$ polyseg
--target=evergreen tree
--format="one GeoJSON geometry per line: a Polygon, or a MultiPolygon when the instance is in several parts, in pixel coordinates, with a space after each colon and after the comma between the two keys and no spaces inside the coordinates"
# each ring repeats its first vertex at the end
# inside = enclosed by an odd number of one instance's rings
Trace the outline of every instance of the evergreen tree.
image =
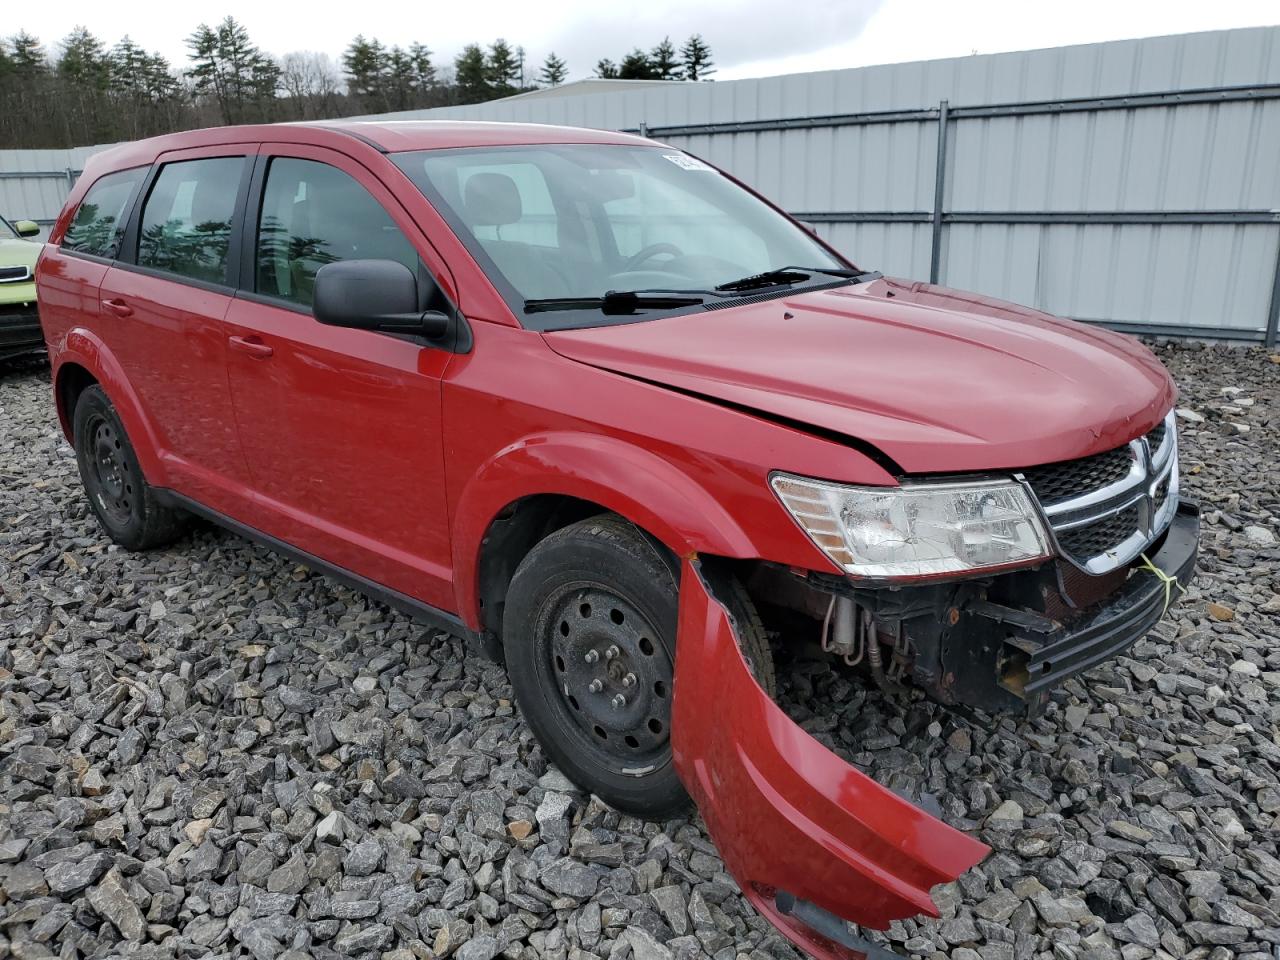
{"type": "Polygon", "coordinates": [[[685,80],[705,80],[714,71],[710,48],[699,34],[694,34],[686,42],[681,49],[681,56],[683,63],[683,74],[685,80]]]}
{"type": "Polygon", "coordinates": [[[60,43],[60,53],[55,64],[57,81],[53,88],[68,137],[78,142],[97,143],[109,137],[112,127],[106,101],[110,75],[110,66],[106,50],[102,43],[86,29],[78,26],[60,43]]]}
{"type": "Polygon", "coordinates": [[[649,60],[655,78],[662,80],[678,80],[683,78],[683,72],[675,48],[668,37],[664,37],[663,41],[654,47],[649,56],[649,60]]]}
{"type": "Polygon", "coordinates": [[[567,64],[553,52],[547,56],[541,69],[539,77],[540,81],[548,86],[555,86],[564,82],[567,76],[567,64]]]}
{"type": "Polygon", "coordinates": [[[414,102],[417,88],[417,75],[412,55],[398,46],[393,46],[386,56],[386,81],[388,105],[393,110],[403,110],[410,109],[414,102]]]}
{"type": "MultiPolygon", "coordinates": [[[[25,32],[0,40],[0,144],[17,148],[59,148],[127,140],[217,123],[328,118],[487,100],[539,84],[555,86],[567,81],[568,65],[553,52],[539,66],[526,65],[524,48],[501,38],[488,45],[470,44],[448,66],[434,64],[431,49],[419,42],[390,46],[356,35],[345,51],[338,66],[325,55],[296,50],[279,61],[254,44],[244,26],[229,17],[215,24],[200,24],[187,39],[188,62],[178,71],[164,57],[146,50],[126,36],[110,47],[79,25],[48,52],[37,37],[25,32]]],[[[668,36],[647,52],[636,47],[619,62],[605,57],[596,63],[594,75],[605,78],[704,78],[713,70],[710,49],[700,36],[693,36],[677,52],[668,36]]]]}
{"type": "Polygon", "coordinates": [[[455,82],[459,103],[475,103],[490,99],[492,94],[492,88],[489,81],[490,71],[484,50],[477,44],[473,43],[466,46],[455,59],[455,82]]]}
{"type": "Polygon", "coordinates": [[[57,70],[60,76],[72,86],[87,90],[103,91],[107,89],[110,77],[110,64],[106,49],[102,43],[84,27],[78,25],[62,42],[62,52],[57,64],[57,70]]]}
{"type": "Polygon", "coordinates": [[[488,82],[493,89],[493,96],[506,96],[516,91],[515,83],[520,77],[520,63],[516,54],[504,39],[499,38],[491,44],[486,62],[488,82]]]}
{"type": "Polygon", "coordinates": [[[361,35],[357,35],[344,52],[341,60],[347,81],[347,90],[350,95],[359,99],[366,110],[386,109],[388,102],[387,90],[388,56],[381,43],[377,39],[367,40],[361,35]]]}
{"type": "Polygon", "coordinates": [[[11,50],[9,55],[13,68],[13,73],[18,79],[35,80],[48,71],[48,64],[44,50],[37,37],[21,31],[9,39],[11,50]]]}
{"type": "Polygon", "coordinates": [[[146,85],[145,79],[147,70],[147,53],[126,35],[111,50],[108,55],[109,67],[108,85],[111,92],[125,96],[144,94],[146,85]]]}
{"type": "Polygon", "coordinates": [[[159,54],[149,54],[126,35],[108,54],[109,90],[125,99],[133,98],[152,103],[178,97],[182,91],[168,61],[159,54]]]}
{"type": "Polygon", "coordinates": [[[411,59],[416,88],[420,92],[427,90],[436,84],[436,75],[435,68],[431,60],[432,51],[422,44],[415,41],[409,48],[408,54],[411,59]]]}
{"type": "Polygon", "coordinates": [[[251,111],[261,117],[269,111],[269,104],[274,98],[279,82],[280,70],[273,60],[252,43],[246,29],[229,15],[214,29],[202,23],[188,39],[189,58],[194,65],[189,73],[196,96],[212,96],[218,104],[224,122],[229,124],[243,121],[251,111]]]}
{"type": "Polygon", "coordinates": [[[618,68],[617,76],[622,79],[656,79],[657,77],[654,67],[646,53],[638,47],[623,58],[618,68]]]}

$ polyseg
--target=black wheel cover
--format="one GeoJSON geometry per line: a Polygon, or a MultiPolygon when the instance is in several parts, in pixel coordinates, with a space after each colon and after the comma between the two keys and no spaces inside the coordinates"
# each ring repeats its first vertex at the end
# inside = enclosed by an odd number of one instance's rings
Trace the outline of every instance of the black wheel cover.
{"type": "Polygon", "coordinates": [[[122,439],[113,423],[100,413],[96,413],[87,420],[85,431],[90,447],[85,451],[89,491],[107,520],[115,526],[122,527],[128,524],[133,516],[135,492],[134,480],[122,439]]]}
{"type": "Polygon", "coordinates": [[[669,761],[671,696],[674,666],[671,654],[659,631],[639,609],[608,584],[581,581],[562,585],[543,600],[534,623],[535,664],[549,699],[566,729],[572,732],[581,749],[597,762],[625,775],[640,776],[669,761]]]}

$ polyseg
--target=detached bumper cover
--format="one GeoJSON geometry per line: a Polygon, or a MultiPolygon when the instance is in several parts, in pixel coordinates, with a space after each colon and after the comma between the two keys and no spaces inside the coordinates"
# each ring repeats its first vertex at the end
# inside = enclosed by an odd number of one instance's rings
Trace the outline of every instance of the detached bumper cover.
{"type": "Polygon", "coordinates": [[[988,854],[987,846],[942,823],[838,758],[795,724],[757,684],[743,658],[729,613],[713,595],[699,563],[685,559],[682,572],[673,727],[673,748],[677,770],[696,802],[729,869],[750,901],[796,945],[822,960],[849,960],[878,952],[845,933],[840,918],[881,930],[895,919],[937,912],[930,895],[932,886],[953,880],[988,854]]]}

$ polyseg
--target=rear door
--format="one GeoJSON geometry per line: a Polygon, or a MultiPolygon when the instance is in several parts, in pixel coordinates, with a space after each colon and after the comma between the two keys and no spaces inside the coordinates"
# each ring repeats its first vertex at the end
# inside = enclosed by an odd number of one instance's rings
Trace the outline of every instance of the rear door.
{"type": "Polygon", "coordinates": [[[242,518],[249,514],[248,472],[239,447],[227,378],[225,315],[233,297],[239,264],[236,223],[247,193],[253,146],[235,145],[173,152],[160,156],[145,186],[142,202],[127,231],[120,260],[105,273],[99,293],[104,329],[110,328],[109,341],[155,430],[168,484],[218,512],[242,518]]]}
{"type": "Polygon", "coordinates": [[[262,511],[259,524],[265,532],[363,578],[445,610],[454,608],[442,459],[440,380],[452,354],[389,334],[323,326],[311,316],[311,297],[316,272],[325,264],[344,259],[392,259],[418,270],[421,284],[444,268],[433,249],[384,185],[359,163],[335,151],[302,145],[264,144],[246,222],[241,291],[228,312],[228,368],[240,437],[262,511]]]}
{"type": "MultiPolygon", "coordinates": [[[[87,324],[96,325],[101,311],[98,293],[103,278],[120,250],[130,212],[149,168],[142,166],[105,174],[89,186],[58,246],[47,245],[37,265],[39,314],[46,338],[55,349],[72,329],[87,324]]],[[[108,337],[115,327],[114,318],[102,331],[108,337]]]]}

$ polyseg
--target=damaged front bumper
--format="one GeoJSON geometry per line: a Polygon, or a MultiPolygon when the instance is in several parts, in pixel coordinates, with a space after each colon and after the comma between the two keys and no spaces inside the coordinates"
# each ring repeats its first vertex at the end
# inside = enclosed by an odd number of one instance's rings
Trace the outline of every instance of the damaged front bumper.
{"type": "Polygon", "coordinates": [[[1128,649],[1151,630],[1193,578],[1198,554],[1199,508],[1193,501],[1181,499],[1161,545],[1148,559],[1147,565],[1136,568],[1116,593],[1067,622],[1025,610],[1014,610],[988,602],[969,606],[968,612],[997,622],[1005,631],[998,675],[1002,687],[1026,702],[1033,713],[1043,708],[1054,686],[1128,649]]]}
{"type": "Polygon", "coordinates": [[[844,921],[875,929],[920,913],[938,916],[929,891],[936,885],[954,880],[990,852],[985,845],[934,818],[837,757],[794,723],[757,683],[741,653],[731,616],[716,596],[716,575],[707,565],[686,559],[682,569],[672,744],[677,770],[698,806],[728,868],[749,900],[793,943],[821,960],[850,960],[883,952],[852,935],[844,921]]]}

